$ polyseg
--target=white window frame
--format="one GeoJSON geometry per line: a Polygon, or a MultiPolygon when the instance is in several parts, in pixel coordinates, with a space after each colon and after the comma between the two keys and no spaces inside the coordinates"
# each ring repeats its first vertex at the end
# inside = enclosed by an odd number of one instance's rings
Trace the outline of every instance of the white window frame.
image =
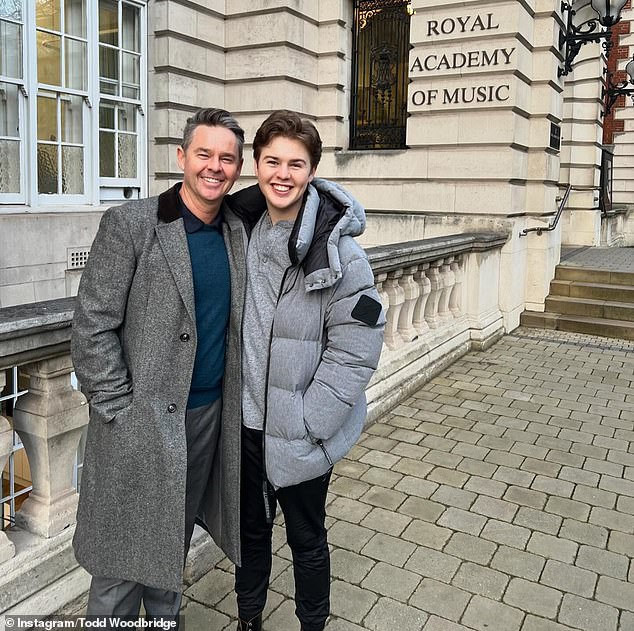
{"type": "MultiPolygon", "coordinates": [[[[140,104],[135,100],[121,96],[103,95],[103,99],[107,101],[115,101],[137,105],[137,165],[138,173],[136,179],[99,176],[99,156],[97,151],[96,164],[100,197],[109,199],[108,194],[114,190],[127,188],[140,189],[140,195],[144,194],[145,183],[147,179],[146,122],[146,107],[147,87],[145,78],[147,77],[147,14],[142,12],[139,26],[140,48],[140,75],[141,95],[140,104]]],[[[143,7],[147,5],[136,0],[124,0],[128,4],[143,7]]],[[[96,118],[97,147],[98,147],[99,123],[99,112],[97,107],[96,118]]],[[[97,80],[98,103],[100,100],[100,86],[97,80]]],[[[122,79],[122,65],[120,62],[119,75],[122,79]]],[[[121,3],[119,1],[119,17],[122,13],[121,3]]],[[[98,32],[97,34],[97,52],[98,50],[98,32]]]]}
{"type": "MultiPolygon", "coordinates": [[[[26,68],[27,52],[28,48],[26,40],[27,23],[27,14],[29,2],[25,2],[22,17],[22,62],[23,66],[21,79],[6,77],[0,74],[0,82],[13,84],[18,86],[18,115],[20,123],[26,120],[27,112],[27,103],[28,89],[26,83],[26,68]]],[[[0,205],[4,203],[15,204],[25,204],[27,197],[27,184],[26,169],[21,166],[19,179],[20,187],[20,193],[8,193],[0,194],[0,205]]],[[[27,138],[28,134],[22,132],[20,139],[20,165],[25,165],[26,156],[27,138]]],[[[19,126],[23,128],[24,124],[19,126]]]]}
{"type": "MultiPolygon", "coordinates": [[[[138,7],[140,11],[140,103],[137,116],[137,179],[99,178],[99,57],[98,53],[99,37],[99,8],[97,0],[86,0],[87,68],[87,93],[64,87],[42,85],[41,90],[81,95],[83,100],[84,193],[75,195],[55,194],[42,194],[38,192],[37,149],[37,98],[38,94],[36,9],[34,0],[25,0],[23,10],[22,52],[23,66],[22,82],[14,78],[8,79],[0,75],[0,80],[21,86],[19,99],[20,135],[20,193],[0,193],[0,213],[25,211],[52,212],[59,211],[82,210],[92,206],[98,209],[104,196],[104,201],[115,199],[124,201],[123,191],[127,186],[139,191],[139,196],[145,195],[147,187],[147,152],[146,117],[143,113],[147,111],[147,40],[148,0],[125,0],[128,4],[138,7]]],[[[114,96],[112,100],[127,100],[114,96]]]]}

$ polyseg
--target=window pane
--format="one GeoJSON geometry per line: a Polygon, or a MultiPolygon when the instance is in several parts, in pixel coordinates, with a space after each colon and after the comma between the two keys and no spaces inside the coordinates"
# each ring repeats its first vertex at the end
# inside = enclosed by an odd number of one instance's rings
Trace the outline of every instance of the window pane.
{"type": "Polygon", "coordinates": [[[22,21],[23,0],[0,0],[0,17],[4,17],[13,19],[18,21],[22,21]]]}
{"type": "Polygon", "coordinates": [[[118,129],[121,131],[125,131],[132,132],[136,131],[136,115],[137,109],[135,105],[129,104],[122,104],[118,110],[119,115],[118,118],[118,129]]]}
{"type": "Polygon", "coordinates": [[[22,39],[21,26],[16,24],[0,21],[0,75],[16,78],[22,78],[22,39]]]}
{"type": "Polygon", "coordinates": [[[99,0],[99,38],[100,42],[117,46],[119,45],[118,32],[118,7],[116,1],[108,0],[99,0]]]}
{"type": "Polygon", "coordinates": [[[115,177],[115,134],[113,133],[100,131],[99,136],[100,177],[115,177]]]}
{"type": "Polygon", "coordinates": [[[101,128],[114,129],[115,125],[115,109],[114,105],[103,101],[100,105],[99,118],[99,125],[101,128]]]}
{"type": "Polygon", "coordinates": [[[139,16],[140,12],[138,8],[125,4],[122,7],[122,18],[123,36],[122,47],[129,50],[140,52],[140,23],[139,16]]]}
{"type": "Polygon", "coordinates": [[[7,140],[0,140],[0,193],[20,193],[20,145],[19,141],[7,140]]]}
{"type": "Polygon", "coordinates": [[[59,31],[61,27],[60,18],[61,14],[60,7],[60,0],[36,0],[36,22],[38,27],[59,31]]]}
{"type": "Polygon", "coordinates": [[[140,79],[140,59],[138,56],[126,53],[122,53],[122,65],[123,83],[125,88],[124,95],[128,98],[138,98],[138,94],[140,79]]]}
{"type": "Polygon", "coordinates": [[[79,90],[87,90],[87,73],[86,69],[87,59],[87,48],[85,43],[67,38],[65,41],[66,48],[65,65],[65,86],[79,90]]]}
{"type": "Polygon", "coordinates": [[[42,194],[54,194],[58,192],[58,168],[57,145],[46,145],[38,144],[37,151],[38,177],[38,192],[42,194]]]}
{"type": "Polygon", "coordinates": [[[38,66],[37,70],[39,82],[51,85],[61,85],[61,60],[60,49],[61,37],[43,32],[37,32],[37,62],[38,66]]]}
{"type": "Polygon", "coordinates": [[[49,141],[58,141],[57,122],[57,99],[38,96],[37,101],[38,140],[49,141]]]}
{"type": "Polygon", "coordinates": [[[79,37],[86,37],[86,21],[85,0],[65,0],[65,33],[79,37]]]}
{"type": "Polygon", "coordinates": [[[122,178],[135,178],[137,175],[137,136],[128,134],[119,134],[118,145],[118,157],[119,171],[118,176],[122,178]]]}
{"type": "Polygon", "coordinates": [[[83,194],[83,147],[74,147],[62,146],[62,194],[83,194]]]}
{"type": "Polygon", "coordinates": [[[77,143],[78,144],[82,143],[83,133],[83,99],[78,96],[71,96],[69,97],[64,97],[61,103],[61,122],[62,126],[61,133],[63,142],[77,143]]]}
{"type": "Polygon", "coordinates": [[[122,96],[126,98],[135,99],[139,99],[140,97],[138,88],[134,88],[123,86],[122,91],[122,96]]]}
{"type": "Polygon", "coordinates": [[[119,90],[118,81],[119,77],[118,58],[118,50],[100,46],[99,56],[100,60],[100,89],[103,93],[117,95],[119,94],[119,90]]]}
{"type": "Polygon", "coordinates": [[[18,87],[14,85],[5,83],[0,83],[0,136],[7,136],[17,138],[19,137],[19,102],[18,87]]]}

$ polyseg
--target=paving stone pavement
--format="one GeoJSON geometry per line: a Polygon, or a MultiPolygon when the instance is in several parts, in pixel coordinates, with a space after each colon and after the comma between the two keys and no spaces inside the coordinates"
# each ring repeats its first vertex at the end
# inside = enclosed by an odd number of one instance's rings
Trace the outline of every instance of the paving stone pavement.
{"type": "MultiPolygon", "coordinates": [[[[364,433],[347,458],[336,466],[328,502],[329,539],[332,551],[332,613],[326,631],[572,631],[634,631],[634,343],[571,333],[519,328],[487,351],[468,354],[427,384],[364,433]]],[[[186,628],[216,630],[236,628],[232,566],[225,560],[185,592],[184,609],[186,628]]],[[[293,576],[282,523],[278,517],[274,532],[275,558],[264,627],[266,631],[299,631],[292,600],[293,576]]]]}
{"type": "Polygon", "coordinates": [[[578,247],[572,246],[562,247],[561,265],[583,267],[590,269],[616,271],[634,273],[634,247],[596,247],[584,246],[578,247]]]}

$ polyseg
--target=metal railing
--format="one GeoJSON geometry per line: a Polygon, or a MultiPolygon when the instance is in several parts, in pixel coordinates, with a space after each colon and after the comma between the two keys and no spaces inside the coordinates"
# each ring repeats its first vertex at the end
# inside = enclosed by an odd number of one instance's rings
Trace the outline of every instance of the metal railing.
{"type": "MultiPolygon", "coordinates": [[[[0,520],[0,530],[4,530],[15,524],[16,502],[19,498],[28,494],[32,489],[32,485],[18,485],[16,481],[16,459],[20,453],[24,454],[24,446],[16,432],[12,434],[12,447],[2,475],[2,486],[0,490],[0,505],[1,509],[0,520]]],[[[20,390],[18,382],[18,369],[15,365],[10,371],[9,392],[3,395],[0,389],[0,414],[5,413],[8,407],[12,411],[19,397],[27,394],[28,390],[20,390]]]]}
{"type": "Polygon", "coordinates": [[[565,208],[569,196],[573,186],[569,184],[561,201],[554,219],[552,223],[545,227],[539,226],[538,227],[526,228],[521,231],[519,235],[520,237],[525,236],[531,232],[536,232],[538,236],[544,232],[548,232],[552,231],[556,228],[565,208]]]}

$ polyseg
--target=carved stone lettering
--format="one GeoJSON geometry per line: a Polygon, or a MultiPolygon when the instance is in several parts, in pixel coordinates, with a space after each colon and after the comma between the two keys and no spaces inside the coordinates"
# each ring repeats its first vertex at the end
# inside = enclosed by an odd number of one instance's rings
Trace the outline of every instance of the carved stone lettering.
{"type": "Polygon", "coordinates": [[[482,31],[495,30],[499,29],[499,24],[495,23],[492,12],[483,16],[481,15],[451,18],[447,18],[440,20],[429,20],[427,23],[427,37],[435,36],[450,35],[456,33],[472,33],[482,31]]]}
{"type": "Polygon", "coordinates": [[[426,72],[452,70],[467,68],[475,68],[488,67],[500,65],[510,65],[515,48],[497,48],[492,51],[480,50],[465,52],[457,52],[439,55],[439,54],[430,54],[423,58],[416,56],[410,68],[410,73],[419,72],[426,72]]]}
{"type": "Polygon", "coordinates": [[[411,96],[411,104],[417,107],[425,106],[429,106],[437,102],[442,105],[461,105],[478,104],[509,101],[510,95],[510,86],[507,84],[497,86],[493,85],[485,86],[473,86],[467,87],[445,88],[440,92],[436,89],[414,91],[411,96]]]}
{"type": "Polygon", "coordinates": [[[510,97],[510,86],[507,84],[499,86],[480,86],[462,87],[451,90],[446,88],[443,91],[443,104],[447,105],[456,104],[487,103],[495,101],[502,102],[507,101],[510,97]]]}

